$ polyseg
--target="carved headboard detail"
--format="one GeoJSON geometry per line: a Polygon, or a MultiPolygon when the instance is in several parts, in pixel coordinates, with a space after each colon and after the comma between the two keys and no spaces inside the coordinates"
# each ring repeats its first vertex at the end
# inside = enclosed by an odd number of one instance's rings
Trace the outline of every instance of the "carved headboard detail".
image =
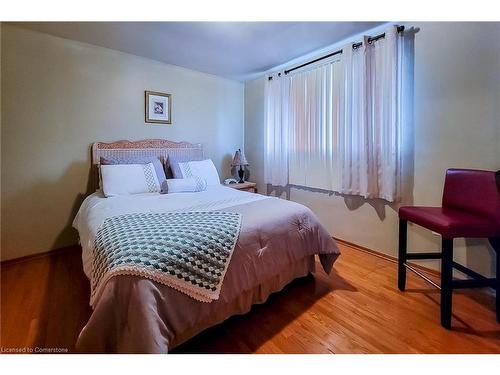
{"type": "Polygon", "coordinates": [[[195,144],[187,142],[175,142],[163,139],[148,139],[144,140],[134,141],[123,140],[109,143],[101,142],[97,142],[92,145],[92,180],[91,185],[95,190],[99,188],[99,171],[98,167],[100,162],[100,157],[122,157],[126,158],[137,157],[160,157],[168,166],[168,158],[173,156],[176,160],[203,158],[203,149],[202,144],[195,144]]]}

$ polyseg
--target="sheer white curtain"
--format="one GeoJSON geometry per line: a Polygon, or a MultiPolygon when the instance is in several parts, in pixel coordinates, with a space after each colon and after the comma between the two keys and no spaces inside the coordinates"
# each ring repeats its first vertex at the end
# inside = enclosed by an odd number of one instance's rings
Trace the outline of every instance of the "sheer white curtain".
{"type": "Polygon", "coordinates": [[[286,186],[288,182],[289,133],[288,112],[289,108],[288,104],[289,96],[289,77],[275,77],[267,82],[265,91],[265,154],[264,177],[267,184],[278,186],[286,186]]]}
{"type": "Polygon", "coordinates": [[[361,46],[353,50],[351,45],[345,46],[339,60],[288,76],[273,79],[266,85],[266,100],[265,183],[283,186],[291,184],[362,196],[368,198],[380,198],[395,202],[400,196],[403,137],[404,70],[405,60],[402,38],[398,34],[396,26],[385,31],[385,37],[371,43],[366,36],[361,46]]]}
{"type": "Polygon", "coordinates": [[[330,63],[311,70],[298,73],[290,77],[289,112],[288,116],[289,126],[289,180],[290,184],[322,189],[331,191],[338,189],[337,169],[334,164],[334,141],[337,137],[339,105],[338,100],[342,81],[339,63],[330,63]]]}
{"type": "Polygon", "coordinates": [[[344,47],[341,62],[345,78],[344,102],[341,107],[339,136],[336,140],[335,146],[341,183],[339,193],[360,195],[366,198],[381,198],[393,202],[400,198],[400,181],[402,149],[402,68],[403,62],[402,39],[398,35],[396,27],[392,27],[385,32],[385,37],[370,44],[365,36],[362,46],[354,50],[349,46],[344,47]]]}

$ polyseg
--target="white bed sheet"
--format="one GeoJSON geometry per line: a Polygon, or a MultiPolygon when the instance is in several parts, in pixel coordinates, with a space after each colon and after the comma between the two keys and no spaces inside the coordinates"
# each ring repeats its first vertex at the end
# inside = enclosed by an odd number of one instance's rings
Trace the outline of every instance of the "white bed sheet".
{"type": "Polygon", "coordinates": [[[91,274],[92,254],[93,244],[97,231],[106,218],[131,213],[155,213],[179,211],[211,211],[270,198],[263,195],[246,192],[223,186],[208,186],[206,190],[201,192],[164,194],[154,193],[148,193],[105,198],[101,191],[97,191],[86,198],[82,204],[73,222],[73,227],[78,230],[82,249],[82,257],[84,272],[90,280],[91,274]]]}

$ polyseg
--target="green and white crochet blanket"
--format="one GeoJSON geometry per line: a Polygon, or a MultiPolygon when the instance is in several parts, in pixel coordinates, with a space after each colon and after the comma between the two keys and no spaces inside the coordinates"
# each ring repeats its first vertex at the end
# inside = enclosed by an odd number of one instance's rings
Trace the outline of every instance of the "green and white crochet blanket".
{"type": "Polygon", "coordinates": [[[241,215],[237,213],[215,211],[202,212],[136,213],[107,218],[99,229],[94,240],[90,304],[94,306],[109,279],[117,275],[133,275],[148,278],[176,289],[199,301],[210,302],[219,298],[222,283],[238,238],[241,225],[241,215]]]}

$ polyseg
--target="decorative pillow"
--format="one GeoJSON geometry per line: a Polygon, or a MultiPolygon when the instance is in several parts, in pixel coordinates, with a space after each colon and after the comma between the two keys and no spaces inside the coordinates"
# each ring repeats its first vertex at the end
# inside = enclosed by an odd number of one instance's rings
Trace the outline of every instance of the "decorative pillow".
{"type": "Polygon", "coordinates": [[[179,167],[181,171],[183,178],[188,178],[196,176],[206,180],[207,185],[220,185],[220,179],[217,171],[211,159],[207,159],[200,161],[192,161],[183,163],[179,163],[179,167]]]}
{"type": "Polygon", "coordinates": [[[145,164],[152,163],[154,167],[160,186],[166,179],[166,177],[163,165],[159,158],[155,157],[100,157],[100,165],[107,165],[130,164],[145,164]]]}
{"type": "Polygon", "coordinates": [[[105,165],[101,165],[102,186],[103,192],[106,197],[144,193],[156,192],[160,192],[160,185],[152,163],[146,164],[127,164],[105,165]]]}
{"type": "Polygon", "coordinates": [[[167,164],[171,172],[173,178],[183,178],[183,176],[179,166],[179,163],[181,163],[193,161],[199,161],[204,159],[200,157],[184,156],[171,156],[169,155],[167,162],[167,164]]]}
{"type": "Polygon", "coordinates": [[[164,194],[170,193],[191,192],[197,192],[201,191],[206,190],[207,184],[206,180],[196,176],[191,178],[187,178],[169,179],[165,180],[161,186],[161,193],[164,194]]]}

